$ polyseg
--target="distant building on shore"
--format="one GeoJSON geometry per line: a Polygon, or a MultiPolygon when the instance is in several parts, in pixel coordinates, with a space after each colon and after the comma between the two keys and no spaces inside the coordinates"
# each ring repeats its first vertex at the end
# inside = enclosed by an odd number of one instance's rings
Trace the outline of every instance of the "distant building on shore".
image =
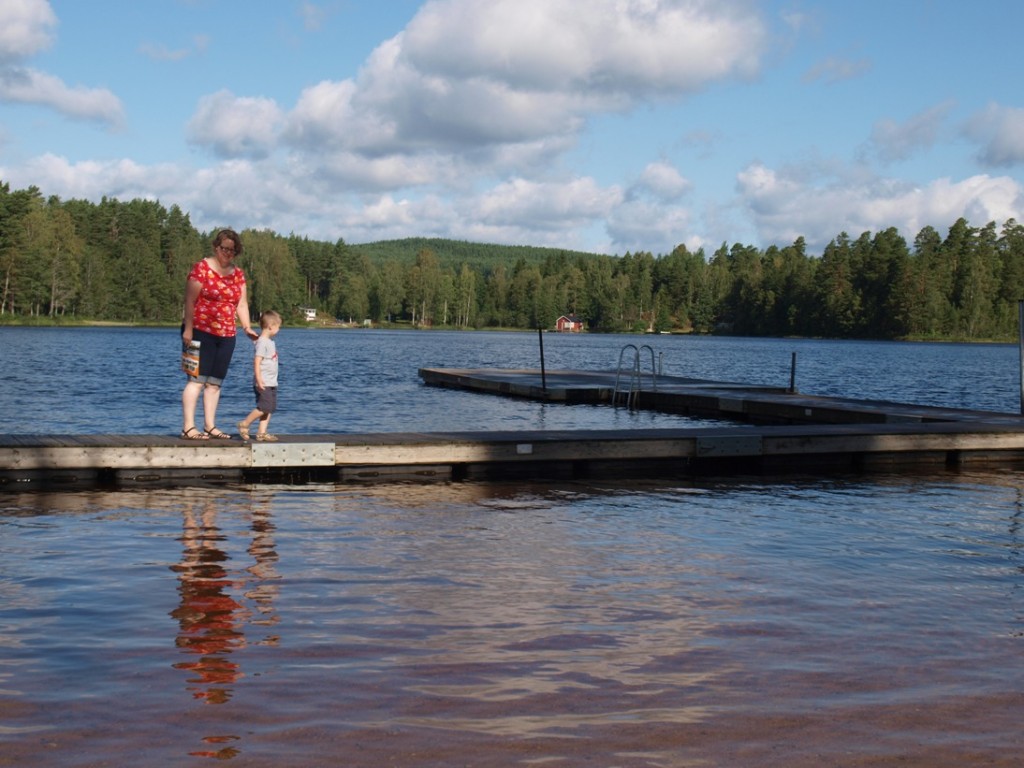
{"type": "Polygon", "coordinates": [[[562,315],[556,320],[555,327],[557,332],[580,332],[584,330],[584,322],[574,315],[562,315]]]}

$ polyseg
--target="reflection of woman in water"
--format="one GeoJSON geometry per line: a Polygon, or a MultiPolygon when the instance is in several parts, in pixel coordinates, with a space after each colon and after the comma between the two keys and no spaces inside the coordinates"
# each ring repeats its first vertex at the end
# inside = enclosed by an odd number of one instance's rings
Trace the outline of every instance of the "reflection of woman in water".
{"type": "Polygon", "coordinates": [[[241,676],[240,666],[229,659],[229,654],[245,645],[239,613],[242,607],[229,593],[232,584],[224,564],[228,557],[217,543],[223,539],[216,525],[213,503],[208,503],[198,521],[192,509],[186,508],[182,541],[184,545],[182,562],[172,568],[179,573],[180,606],[170,614],[179,621],[180,630],[176,640],[176,646],[200,658],[178,663],[173,667],[196,673],[188,681],[194,697],[212,704],[220,704],[230,699],[233,685],[241,676]]]}
{"type": "MultiPolygon", "coordinates": [[[[216,523],[215,500],[208,500],[199,516],[193,507],[185,507],[182,540],[184,546],[181,562],[171,568],[179,574],[180,605],[170,614],[180,623],[175,645],[193,658],[174,664],[175,668],[194,673],[188,680],[193,697],[211,704],[224,703],[231,698],[233,685],[242,677],[241,665],[231,660],[230,654],[247,646],[244,629],[246,622],[270,628],[279,622],[273,603],[277,595],[275,565],[278,559],[274,537],[275,527],[267,509],[252,508],[250,539],[246,551],[254,561],[243,571],[236,569],[234,579],[228,566],[229,556],[223,549],[225,536],[216,523]],[[241,595],[255,608],[248,611],[232,594],[241,595]]],[[[278,636],[268,633],[256,645],[278,645],[278,636]]]]}

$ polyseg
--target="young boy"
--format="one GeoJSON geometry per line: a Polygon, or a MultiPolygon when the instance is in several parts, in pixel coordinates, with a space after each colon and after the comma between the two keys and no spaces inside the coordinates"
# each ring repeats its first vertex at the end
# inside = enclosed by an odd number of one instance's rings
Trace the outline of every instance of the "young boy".
{"type": "Polygon", "coordinates": [[[245,442],[250,439],[249,428],[254,421],[259,420],[256,441],[277,441],[278,438],[267,431],[272,413],[277,409],[278,357],[274,340],[281,327],[281,316],[273,310],[263,311],[260,317],[261,334],[255,343],[254,372],[254,390],[256,398],[256,407],[244,420],[236,423],[241,437],[245,442]]]}

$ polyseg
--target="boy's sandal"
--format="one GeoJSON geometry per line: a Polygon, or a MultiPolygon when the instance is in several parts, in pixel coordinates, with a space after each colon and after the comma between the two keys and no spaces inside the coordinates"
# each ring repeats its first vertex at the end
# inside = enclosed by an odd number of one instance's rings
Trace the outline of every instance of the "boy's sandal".
{"type": "Polygon", "coordinates": [[[232,436],[220,430],[215,426],[215,427],[209,429],[205,429],[205,433],[211,438],[216,439],[221,439],[225,440],[232,439],[232,436]]]}
{"type": "Polygon", "coordinates": [[[239,432],[240,438],[244,441],[249,441],[250,439],[249,427],[243,422],[239,422],[235,425],[239,432]]]}
{"type": "Polygon", "coordinates": [[[205,433],[201,432],[195,427],[193,426],[181,432],[180,438],[187,440],[208,440],[209,436],[205,433]]]}
{"type": "Polygon", "coordinates": [[[278,441],[278,437],[275,435],[267,433],[257,433],[256,438],[257,441],[266,442],[274,442],[278,441]]]}

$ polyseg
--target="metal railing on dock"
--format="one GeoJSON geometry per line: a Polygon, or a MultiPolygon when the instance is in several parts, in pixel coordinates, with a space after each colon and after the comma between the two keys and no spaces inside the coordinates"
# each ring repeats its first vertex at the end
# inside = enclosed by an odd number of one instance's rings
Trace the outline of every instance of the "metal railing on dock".
{"type": "Polygon", "coordinates": [[[651,368],[650,373],[652,391],[657,391],[657,370],[655,364],[655,354],[652,346],[646,344],[639,346],[632,344],[626,344],[620,351],[612,400],[613,405],[618,405],[623,402],[630,409],[637,407],[639,395],[642,390],[642,380],[641,359],[642,353],[645,349],[650,352],[651,368]],[[633,349],[633,360],[629,372],[628,389],[623,389],[620,384],[623,368],[623,359],[629,349],[633,349]]]}

